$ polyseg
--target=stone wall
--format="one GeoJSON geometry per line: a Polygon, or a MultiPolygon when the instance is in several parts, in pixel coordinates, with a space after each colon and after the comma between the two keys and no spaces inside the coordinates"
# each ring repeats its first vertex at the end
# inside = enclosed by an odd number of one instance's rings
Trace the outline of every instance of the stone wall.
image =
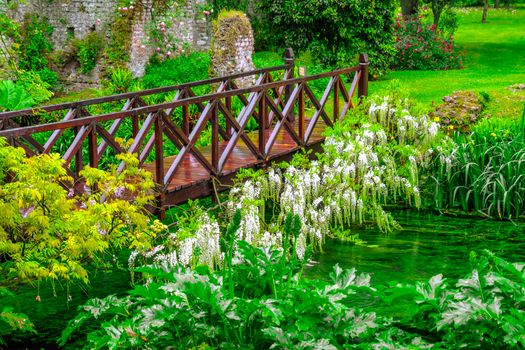
{"type": "MultiPolygon", "coordinates": [[[[176,40],[174,47],[163,51],[164,56],[168,52],[168,56],[178,55],[184,51],[186,46],[189,46],[191,50],[203,52],[209,50],[211,38],[210,21],[208,15],[198,11],[207,0],[187,0],[186,4],[181,6],[177,16],[169,25],[165,35],[172,37],[176,40]]],[[[145,10],[135,17],[132,26],[132,41],[129,67],[135,77],[144,75],[144,69],[151,55],[155,53],[156,48],[145,44],[148,40],[148,26],[152,20],[152,14],[150,10],[153,5],[153,0],[142,0],[142,5],[145,10]]]]}
{"type": "MultiPolygon", "coordinates": [[[[30,0],[25,3],[20,2],[9,14],[17,20],[21,21],[26,14],[35,13],[48,18],[50,25],[54,27],[52,38],[53,43],[56,50],[66,50],[69,42],[73,38],[81,39],[93,31],[105,32],[107,37],[118,10],[118,0],[30,0]]],[[[173,28],[173,34],[180,42],[179,47],[173,50],[173,54],[187,46],[196,51],[207,51],[210,46],[211,37],[209,16],[203,14],[200,9],[207,0],[187,0],[173,28]]],[[[135,76],[143,75],[145,66],[155,49],[147,45],[148,37],[148,25],[152,18],[153,0],[142,0],[142,11],[133,17],[129,67],[135,76]]],[[[72,71],[72,66],[68,65],[65,72],[60,72],[63,79],[70,80],[69,83],[98,84],[100,67],[88,76],[72,71]]]]}
{"type": "MultiPolygon", "coordinates": [[[[218,18],[213,34],[214,39],[211,51],[212,76],[223,76],[250,71],[255,69],[252,59],[252,55],[254,50],[254,43],[252,27],[248,18],[244,13],[238,12],[228,12],[218,18]]],[[[240,87],[245,87],[253,84],[253,77],[239,78],[236,84],[240,87]]]]}
{"type": "Polygon", "coordinates": [[[47,17],[51,26],[54,28],[52,40],[56,49],[64,49],[71,38],[83,38],[88,34],[96,30],[100,30],[109,23],[113,21],[116,11],[118,0],[31,0],[26,3],[21,2],[10,15],[21,21],[25,14],[36,13],[43,17],[47,17]]]}

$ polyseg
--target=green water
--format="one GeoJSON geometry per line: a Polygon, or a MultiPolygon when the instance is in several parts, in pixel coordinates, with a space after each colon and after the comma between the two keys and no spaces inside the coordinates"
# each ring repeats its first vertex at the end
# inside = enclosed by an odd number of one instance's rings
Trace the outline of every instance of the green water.
{"type": "Polygon", "coordinates": [[[343,268],[355,268],[359,271],[371,274],[373,283],[386,283],[397,280],[406,282],[426,280],[437,274],[442,273],[447,277],[461,277],[470,271],[469,256],[471,251],[478,252],[487,249],[512,262],[525,260],[525,223],[518,224],[479,219],[459,219],[443,216],[397,212],[393,215],[403,228],[388,234],[381,233],[376,227],[365,228],[355,231],[367,245],[356,245],[328,239],[324,248],[324,253],[317,255],[307,272],[309,278],[326,278],[336,263],[343,268]]]}
{"type": "MultiPolygon", "coordinates": [[[[40,294],[36,286],[24,286],[12,291],[16,297],[3,297],[0,301],[0,309],[4,306],[12,306],[15,312],[25,313],[35,325],[36,334],[22,333],[16,333],[4,336],[4,340],[8,345],[7,349],[53,349],[58,348],[56,344],[61,332],[66,326],[68,321],[74,318],[77,314],[77,308],[91,298],[101,298],[111,294],[121,294],[130,289],[131,278],[128,271],[116,268],[109,271],[92,271],[90,275],[90,286],[72,285],[68,287],[58,284],[54,286],[50,284],[40,285],[40,294]],[[40,301],[35,300],[39,293],[40,301]]],[[[67,348],[75,349],[80,347],[73,344],[67,348]]],[[[0,334],[4,333],[5,329],[0,329],[0,334]]]]}
{"type": "MultiPolygon", "coordinates": [[[[499,222],[477,219],[458,219],[442,216],[397,212],[394,216],[404,229],[386,235],[380,232],[374,227],[365,227],[358,230],[360,238],[366,241],[368,246],[341,243],[337,241],[327,241],[322,254],[316,255],[311,267],[307,269],[306,275],[311,278],[326,278],[336,263],[345,268],[355,267],[358,271],[371,273],[373,283],[387,283],[394,280],[405,281],[425,280],[438,273],[444,273],[446,277],[460,277],[470,270],[468,261],[470,252],[488,249],[511,261],[525,261],[525,224],[514,225],[510,222],[499,222]]],[[[26,287],[15,290],[16,298],[2,298],[0,305],[12,305],[16,311],[26,313],[35,324],[39,334],[5,339],[8,343],[10,349],[26,348],[37,349],[44,348],[48,349],[56,348],[56,340],[70,319],[75,316],[77,307],[90,298],[123,293],[130,288],[130,278],[128,272],[121,270],[92,274],[90,287],[84,290],[78,287],[70,289],[71,300],[63,286],[56,286],[56,298],[50,286],[41,286],[40,303],[35,300],[37,293],[36,288],[26,287]]],[[[78,348],[76,344],[68,348],[78,348]]]]}

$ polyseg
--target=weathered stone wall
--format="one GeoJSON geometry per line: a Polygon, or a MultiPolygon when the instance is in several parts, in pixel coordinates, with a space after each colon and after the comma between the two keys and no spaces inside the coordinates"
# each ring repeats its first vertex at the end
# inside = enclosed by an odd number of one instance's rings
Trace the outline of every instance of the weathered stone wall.
{"type": "Polygon", "coordinates": [[[21,21],[25,14],[36,13],[42,17],[47,17],[50,24],[54,29],[52,36],[52,40],[56,49],[64,49],[70,39],[73,37],[82,39],[88,34],[103,27],[112,22],[115,16],[118,0],[32,0],[25,3],[20,3],[11,14],[15,18],[21,21]]]}
{"type": "MultiPolygon", "coordinates": [[[[198,10],[208,1],[204,0],[187,0],[186,5],[183,5],[177,17],[169,27],[169,34],[173,36],[177,41],[176,47],[169,50],[170,55],[176,55],[181,53],[188,45],[192,50],[203,52],[209,50],[211,38],[210,22],[208,14],[205,14],[198,10]]],[[[132,26],[132,41],[129,66],[135,77],[144,75],[144,69],[151,55],[155,53],[155,48],[144,43],[149,41],[147,28],[152,20],[151,9],[153,5],[153,0],[143,0],[142,5],[145,10],[135,17],[132,26]]]]}
{"type": "MultiPolygon", "coordinates": [[[[211,52],[212,76],[221,76],[250,71],[255,69],[252,59],[254,47],[253,31],[249,19],[244,13],[238,12],[229,12],[219,16],[213,34],[213,42],[211,52]]],[[[253,77],[247,77],[242,79],[238,79],[237,84],[243,87],[253,84],[253,77]]]]}
{"type": "MultiPolygon", "coordinates": [[[[52,38],[53,43],[56,50],[65,50],[72,38],[82,39],[88,34],[94,31],[106,32],[107,36],[118,10],[118,0],[30,0],[25,3],[19,3],[9,15],[21,22],[26,14],[35,13],[48,18],[50,25],[54,27],[52,38]]],[[[187,0],[173,27],[173,35],[178,39],[180,44],[178,48],[174,48],[173,55],[187,46],[196,51],[207,51],[210,46],[211,37],[209,16],[203,14],[200,9],[208,0],[187,0]]],[[[153,4],[153,0],[142,0],[142,10],[133,17],[129,67],[135,76],[141,76],[144,72],[144,68],[155,49],[147,45],[148,39],[148,26],[151,18],[153,4]]],[[[99,69],[87,76],[73,72],[70,64],[66,71],[61,73],[62,78],[67,79],[72,83],[79,83],[86,84],[99,82],[99,69]]]]}

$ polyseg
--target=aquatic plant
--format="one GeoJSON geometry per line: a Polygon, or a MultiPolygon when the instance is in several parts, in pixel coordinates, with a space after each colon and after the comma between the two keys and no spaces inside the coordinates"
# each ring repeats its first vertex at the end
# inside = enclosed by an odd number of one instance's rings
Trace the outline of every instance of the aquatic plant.
{"type": "Polygon", "coordinates": [[[489,217],[516,219],[525,215],[525,160],[525,131],[523,127],[525,116],[525,109],[521,121],[514,121],[514,127],[508,129],[477,127],[472,134],[462,137],[456,134],[454,146],[440,149],[440,159],[445,158],[446,166],[437,163],[434,168],[436,191],[436,207],[441,208],[454,208],[458,207],[465,211],[473,210],[489,217]]]}

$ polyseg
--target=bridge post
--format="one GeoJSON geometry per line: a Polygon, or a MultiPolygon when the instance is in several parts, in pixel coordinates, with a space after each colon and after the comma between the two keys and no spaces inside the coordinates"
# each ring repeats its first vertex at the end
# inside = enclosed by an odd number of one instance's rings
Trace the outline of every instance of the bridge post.
{"type": "MultiPolygon", "coordinates": [[[[295,57],[294,52],[292,48],[288,48],[285,50],[284,57],[284,61],[286,65],[291,65],[291,68],[289,70],[288,77],[285,77],[285,81],[287,79],[294,79],[295,75],[295,57]]],[[[286,85],[285,90],[285,105],[289,100],[293,91],[293,86],[291,85],[286,85]]],[[[293,108],[292,110],[287,117],[292,123],[295,119],[295,117],[293,113],[293,108]]]]}
{"type": "Polygon", "coordinates": [[[361,102],[362,98],[368,96],[368,73],[369,59],[367,54],[365,53],[359,55],[359,64],[361,72],[361,76],[358,85],[358,97],[361,102]]]}

